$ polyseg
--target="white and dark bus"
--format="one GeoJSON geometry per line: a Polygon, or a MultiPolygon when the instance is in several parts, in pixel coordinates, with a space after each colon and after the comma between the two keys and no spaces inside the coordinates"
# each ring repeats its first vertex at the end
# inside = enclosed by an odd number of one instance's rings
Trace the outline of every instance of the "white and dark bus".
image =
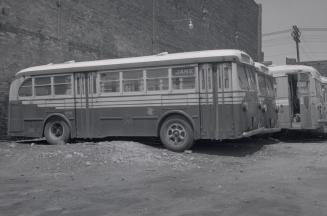
{"type": "Polygon", "coordinates": [[[18,72],[10,87],[8,132],[10,136],[25,137],[45,137],[49,144],[64,143],[71,138],[99,138],[112,136],[159,137],[166,148],[175,151],[182,151],[191,147],[195,140],[204,139],[216,140],[235,139],[260,134],[264,128],[259,126],[258,111],[258,97],[254,63],[250,56],[240,50],[209,50],[203,51],[169,54],[164,52],[159,55],[80,62],[70,62],[59,64],[51,64],[27,68],[18,72]]]}

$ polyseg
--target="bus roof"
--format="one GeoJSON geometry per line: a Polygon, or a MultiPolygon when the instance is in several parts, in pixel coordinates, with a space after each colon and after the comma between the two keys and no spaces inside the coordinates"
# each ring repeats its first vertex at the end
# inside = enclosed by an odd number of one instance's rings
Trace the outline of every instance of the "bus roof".
{"type": "Polygon", "coordinates": [[[269,74],[269,68],[265,65],[261,63],[257,62],[255,62],[255,66],[258,71],[261,72],[266,73],[264,74],[269,74]]]}
{"type": "Polygon", "coordinates": [[[321,81],[323,84],[327,84],[327,77],[323,76],[321,76],[321,81]]]}
{"type": "Polygon", "coordinates": [[[318,79],[320,79],[320,73],[314,68],[310,66],[302,65],[283,65],[281,66],[273,66],[269,67],[269,70],[271,74],[275,77],[278,77],[285,76],[288,74],[294,74],[304,72],[308,72],[314,77],[318,79]]]}
{"type": "Polygon", "coordinates": [[[122,58],[102,60],[89,61],[79,62],[71,62],[56,64],[51,64],[39,66],[32,67],[24,69],[16,73],[17,77],[29,75],[45,74],[78,72],[93,71],[104,70],[127,69],[150,67],[165,66],[185,64],[191,64],[208,62],[223,61],[236,61],[253,65],[253,61],[249,55],[242,51],[229,49],[231,50],[212,50],[189,52],[169,54],[167,53],[161,53],[157,55],[145,56],[138,57],[122,58]]]}

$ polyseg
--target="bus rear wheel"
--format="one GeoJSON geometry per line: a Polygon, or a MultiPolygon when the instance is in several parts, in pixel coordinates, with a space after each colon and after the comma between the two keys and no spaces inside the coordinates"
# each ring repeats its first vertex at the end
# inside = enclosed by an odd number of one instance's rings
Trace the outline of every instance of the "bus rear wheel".
{"type": "Polygon", "coordinates": [[[68,140],[70,136],[70,129],[67,123],[63,119],[59,118],[53,118],[49,120],[48,120],[45,126],[44,133],[46,139],[49,144],[54,144],[52,145],[59,144],[65,144],[68,140]]]}
{"type": "Polygon", "coordinates": [[[192,147],[194,140],[193,130],[191,126],[187,121],[180,117],[173,116],[168,118],[167,118],[162,125],[160,129],[160,137],[161,141],[166,148],[173,151],[180,152],[184,151],[192,147]]]}

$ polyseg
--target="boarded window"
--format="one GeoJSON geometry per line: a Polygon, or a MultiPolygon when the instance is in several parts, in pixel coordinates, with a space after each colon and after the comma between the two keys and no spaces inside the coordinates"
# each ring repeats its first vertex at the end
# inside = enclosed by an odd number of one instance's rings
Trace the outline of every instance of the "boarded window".
{"type": "Polygon", "coordinates": [[[102,73],[100,76],[100,91],[103,93],[109,93],[120,92],[120,83],[119,72],[109,72],[107,73],[102,73]]]}
{"type": "Polygon", "coordinates": [[[62,76],[54,76],[54,94],[57,95],[71,95],[72,93],[72,89],[71,76],[69,75],[64,75],[62,76]]]}
{"type": "Polygon", "coordinates": [[[32,80],[33,79],[29,78],[25,80],[20,87],[19,92],[19,96],[22,97],[27,97],[32,96],[32,80]]]}
{"type": "Polygon", "coordinates": [[[185,67],[181,68],[173,68],[172,71],[172,80],[173,88],[174,90],[183,89],[195,89],[195,68],[193,67],[185,67]]]}
{"type": "Polygon", "coordinates": [[[35,96],[46,96],[51,95],[51,77],[36,77],[34,81],[35,83],[35,96]]]}
{"type": "Polygon", "coordinates": [[[153,91],[168,90],[169,86],[168,77],[168,68],[161,68],[157,69],[151,69],[147,70],[146,77],[147,75],[147,90],[149,91],[153,91]]]}

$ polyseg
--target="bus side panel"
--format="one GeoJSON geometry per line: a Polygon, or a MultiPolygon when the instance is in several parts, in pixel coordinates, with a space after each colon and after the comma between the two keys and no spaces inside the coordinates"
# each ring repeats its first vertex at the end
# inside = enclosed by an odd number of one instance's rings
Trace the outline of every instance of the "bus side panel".
{"type": "Polygon", "coordinates": [[[167,112],[172,110],[176,111],[182,111],[188,114],[193,119],[195,127],[194,130],[196,137],[200,129],[196,126],[199,125],[198,106],[196,105],[189,106],[188,104],[184,106],[165,106],[164,108],[160,106],[146,107],[122,107],[100,108],[93,108],[94,117],[96,120],[95,129],[92,137],[122,136],[152,136],[154,137],[158,135],[156,129],[158,121],[163,114],[167,112]]]}
{"type": "Polygon", "coordinates": [[[277,87],[276,102],[277,106],[279,106],[278,119],[278,126],[281,128],[290,128],[291,124],[290,119],[291,119],[290,114],[290,109],[289,96],[289,92],[288,77],[277,77],[276,80],[277,87]]]}
{"type": "Polygon", "coordinates": [[[225,105],[219,104],[218,106],[219,114],[219,118],[218,116],[219,122],[219,133],[220,139],[229,139],[234,137],[235,135],[235,126],[234,119],[235,121],[234,111],[233,107],[236,105],[232,104],[223,104],[225,105]]]}
{"type": "Polygon", "coordinates": [[[21,102],[15,101],[10,101],[9,103],[8,112],[9,110],[8,117],[8,135],[11,136],[22,136],[23,130],[24,130],[23,123],[23,115],[22,110],[23,112],[23,104],[22,106],[21,102]]]}

